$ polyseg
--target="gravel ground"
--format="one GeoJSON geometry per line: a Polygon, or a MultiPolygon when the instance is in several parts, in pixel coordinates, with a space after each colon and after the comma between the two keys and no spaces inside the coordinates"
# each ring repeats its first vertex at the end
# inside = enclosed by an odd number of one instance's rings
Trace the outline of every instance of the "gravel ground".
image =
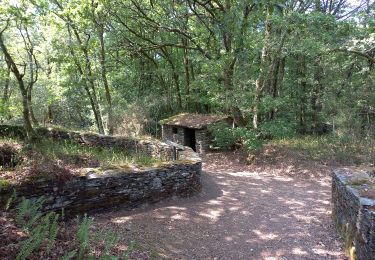
{"type": "Polygon", "coordinates": [[[305,161],[301,158],[286,160],[283,154],[274,154],[271,148],[269,157],[272,161],[267,160],[267,153],[252,166],[245,165],[241,156],[231,153],[212,153],[204,157],[203,190],[198,196],[184,199],[172,199],[131,211],[120,210],[103,214],[95,214],[95,228],[111,227],[122,235],[124,248],[133,239],[139,247],[149,253],[134,257],[140,259],[148,258],[163,259],[330,259],[347,259],[341,247],[341,242],[337,236],[330,215],[330,170],[327,166],[305,161]]]}

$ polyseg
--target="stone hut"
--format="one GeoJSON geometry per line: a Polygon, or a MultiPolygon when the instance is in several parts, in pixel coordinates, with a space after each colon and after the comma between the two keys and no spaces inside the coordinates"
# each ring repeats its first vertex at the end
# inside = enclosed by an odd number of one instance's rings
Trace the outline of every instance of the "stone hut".
{"type": "Polygon", "coordinates": [[[160,121],[162,128],[162,138],[164,141],[169,140],[178,144],[190,147],[195,151],[199,153],[203,153],[208,150],[209,146],[211,142],[211,138],[208,132],[207,127],[212,124],[222,121],[232,124],[232,119],[228,116],[217,115],[203,114],[193,114],[183,113],[160,121]]]}

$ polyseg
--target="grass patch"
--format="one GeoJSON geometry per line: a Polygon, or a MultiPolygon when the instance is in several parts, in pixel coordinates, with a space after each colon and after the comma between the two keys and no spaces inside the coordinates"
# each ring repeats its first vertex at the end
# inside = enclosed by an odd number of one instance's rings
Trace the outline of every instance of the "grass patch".
{"type": "Polygon", "coordinates": [[[326,136],[303,136],[285,139],[275,140],[274,139],[273,144],[296,150],[301,152],[311,159],[322,162],[333,163],[344,165],[375,164],[375,147],[374,149],[375,140],[359,139],[356,138],[342,137],[331,135],[326,136]]]}
{"type": "MultiPolygon", "coordinates": [[[[134,167],[143,168],[157,166],[163,162],[143,153],[134,153],[118,148],[108,148],[92,147],[67,140],[62,140],[58,141],[49,139],[42,139],[34,143],[25,143],[16,139],[0,139],[0,147],[17,147],[17,156],[19,163],[13,168],[0,169],[0,178],[7,182],[16,183],[32,181],[33,182],[41,180],[50,180],[58,182],[63,182],[70,179],[74,176],[82,176],[82,168],[115,169],[130,169],[134,167]]],[[[0,183],[1,187],[5,185],[0,183]]]]}
{"type": "Polygon", "coordinates": [[[10,186],[11,188],[11,183],[7,180],[0,178],[0,191],[7,190],[10,186]]]}
{"type": "Polygon", "coordinates": [[[92,160],[97,161],[103,167],[115,167],[128,166],[133,164],[143,166],[151,166],[159,161],[147,155],[139,153],[131,153],[118,148],[102,148],[83,145],[70,141],[54,141],[46,139],[33,144],[29,144],[26,148],[26,150],[38,152],[45,157],[57,161],[64,161],[70,163],[80,164],[82,160],[92,160]]]}

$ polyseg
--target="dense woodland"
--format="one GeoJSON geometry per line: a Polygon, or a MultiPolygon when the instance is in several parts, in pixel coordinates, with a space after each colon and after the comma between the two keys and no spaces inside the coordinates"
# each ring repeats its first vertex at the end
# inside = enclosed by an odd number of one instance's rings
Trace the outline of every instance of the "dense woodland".
{"type": "Polygon", "coordinates": [[[158,120],[180,112],[221,113],[233,116],[237,125],[246,131],[265,132],[275,135],[296,134],[321,134],[332,130],[343,135],[354,135],[362,138],[374,135],[375,115],[375,6],[372,0],[289,0],[285,1],[267,0],[211,0],[178,0],[172,1],[134,0],[2,0],[0,8],[0,122],[8,124],[24,124],[29,136],[33,136],[33,126],[54,125],[75,129],[89,130],[104,134],[159,134],[158,120]]]}

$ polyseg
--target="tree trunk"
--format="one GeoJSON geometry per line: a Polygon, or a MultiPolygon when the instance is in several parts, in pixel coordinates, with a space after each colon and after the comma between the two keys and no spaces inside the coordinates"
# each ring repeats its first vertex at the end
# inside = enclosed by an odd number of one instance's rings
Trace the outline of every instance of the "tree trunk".
{"type": "Polygon", "coordinates": [[[236,102],[233,97],[234,86],[233,85],[234,70],[237,59],[236,57],[226,61],[223,72],[223,76],[225,93],[225,104],[227,112],[228,113],[232,115],[236,125],[240,126],[244,126],[246,125],[246,121],[240,109],[237,105],[236,102]]]}
{"type": "Polygon", "coordinates": [[[110,88],[108,83],[106,67],[106,56],[105,52],[104,33],[104,25],[99,23],[98,34],[100,45],[100,52],[101,60],[100,58],[101,70],[101,74],[105,90],[106,99],[108,104],[108,135],[112,135],[114,131],[113,112],[112,104],[112,100],[110,88]]]}
{"type": "Polygon", "coordinates": [[[23,80],[23,76],[18,69],[18,68],[12,57],[8,51],[7,47],[6,47],[2,36],[3,30],[0,34],[0,47],[2,50],[4,54],[5,58],[11,65],[11,70],[17,80],[21,94],[22,98],[23,113],[24,125],[27,139],[30,140],[34,139],[36,136],[33,128],[31,123],[29,115],[30,115],[29,111],[27,95],[27,91],[23,80]]]}
{"type": "Polygon", "coordinates": [[[298,71],[298,76],[301,80],[301,82],[299,90],[299,98],[298,96],[299,102],[298,116],[299,132],[304,135],[307,131],[306,118],[306,104],[307,100],[306,99],[307,83],[306,78],[307,70],[306,57],[302,56],[298,55],[299,65],[297,69],[298,71]]]}
{"type": "MultiPolygon", "coordinates": [[[[190,92],[190,62],[188,56],[188,51],[185,47],[185,49],[183,49],[184,59],[185,78],[186,84],[186,95],[189,96],[190,92]]],[[[188,42],[185,38],[182,43],[186,46],[188,45],[188,42]]]]}
{"type": "Polygon", "coordinates": [[[9,103],[9,90],[10,80],[11,66],[9,62],[5,59],[5,60],[7,67],[6,72],[4,85],[4,89],[2,99],[3,102],[1,104],[4,115],[7,119],[10,119],[11,117],[9,110],[8,101],[9,103]]]}
{"type": "Polygon", "coordinates": [[[323,69],[318,61],[316,65],[317,66],[316,70],[314,74],[314,79],[316,83],[313,90],[311,97],[312,119],[312,129],[315,134],[323,133],[322,132],[322,125],[320,120],[319,120],[322,109],[321,96],[324,89],[323,88],[322,79],[323,73],[323,69]]]}
{"type": "Polygon", "coordinates": [[[44,126],[47,122],[47,124],[52,124],[53,120],[53,114],[52,107],[49,103],[49,105],[47,105],[47,109],[44,119],[44,126]]]}
{"type": "Polygon", "coordinates": [[[70,51],[79,73],[84,79],[83,86],[89,98],[91,106],[94,116],[97,127],[100,134],[104,134],[104,128],[99,106],[95,89],[95,84],[92,73],[90,59],[88,53],[87,46],[84,46],[80,36],[77,30],[73,27],[71,28],[69,24],[67,26],[68,28],[69,38],[72,39],[71,30],[72,29],[78,43],[81,50],[84,55],[85,67],[84,71],[75,53],[73,48],[69,48],[70,51]]]}
{"type": "Polygon", "coordinates": [[[31,120],[34,125],[37,126],[39,125],[39,122],[37,120],[33,111],[32,100],[32,94],[33,84],[27,87],[27,98],[29,110],[31,120]]]}
{"type": "Polygon", "coordinates": [[[4,103],[7,103],[9,99],[9,88],[10,80],[11,66],[10,62],[6,60],[7,69],[6,71],[4,87],[3,98],[4,103]]]}
{"type": "Polygon", "coordinates": [[[253,128],[256,129],[259,127],[260,116],[259,113],[259,107],[261,100],[262,93],[265,88],[267,84],[265,78],[268,73],[269,57],[269,44],[271,33],[272,28],[270,22],[269,17],[271,14],[271,9],[269,5],[267,8],[267,15],[265,24],[265,32],[264,45],[262,49],[260,61],[260,68],[259,75],[256,81],[255,88],[255,95],[253,109],[253,128]]]}

